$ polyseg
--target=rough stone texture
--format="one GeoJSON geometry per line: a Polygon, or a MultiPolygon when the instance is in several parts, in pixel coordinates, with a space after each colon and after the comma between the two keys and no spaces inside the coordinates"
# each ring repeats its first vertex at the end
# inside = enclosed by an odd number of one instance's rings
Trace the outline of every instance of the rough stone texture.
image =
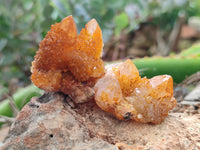
{"type": "MultiPolygon", "coordinates": [[[[9,126],[2,127],[0,128],[0,143],[3,142],[4,138],[7,136],[9,130],[9,126]]],[[[1,144],[0,145],[1,145],[1,144]]]]}
{"type": "Polygon", "coordinates": [[[199,85],[195,87],[190,93],[185,96],[183,102],[182,100],[181,104],[186,105],[192,105],[198,107],[200,107],[200,85],[199,85]]]}
{"type": "Polygon", "coordinates": [[[119,149],[121,150],[152,149],[156,150],[167,149],[177,149],[186,150],[191,149],[196,150],[200,149],[200,113],[189,117],[187,114],[179,113],[170,113],[163,123],[158,125],[148,124],[144,124],[132,121],[121,121],[115,118],[111,115],[103,111],[92,101],[84,104],[80,104],[75,107],[68,97],[60,93],[46,93],[45,95],[39,98],[33,98],[21,111],[12,125],[8,135],[5,140],[5,144],[0,149],[9,150],[37,149],[60,150],[64,149],[71,150],[115,150],[119,149]]]}

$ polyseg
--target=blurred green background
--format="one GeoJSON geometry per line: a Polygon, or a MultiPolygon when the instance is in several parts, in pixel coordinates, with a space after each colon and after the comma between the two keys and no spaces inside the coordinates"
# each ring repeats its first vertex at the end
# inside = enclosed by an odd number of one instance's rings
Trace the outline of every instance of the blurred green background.
{"type": "MultiPolygon", "coordinates": [[[[130,56],[137,57],[149,56],[158,54],[161,55],[166,56],[173,52],[176,53],[182,49],[175,44],[170,47],[170,34],[178,23],[182,26],[187,23],[192,16],[200,16],[200,0],[118,0],[120,1],[114,0],[1,0],[0,3],[0,84],[0,91],[9,90],[15,86],[25,86],[30,84],[30,66],[40,42],[45,36],[53,23],[59,22],[65,17],[72,14],[77,25],[79,32],[92,17],[96,19],[102,29],[105,46],[105,50],[103,59],[108,61],[126,58],[130,56]],[[169,50],[165,53],[159,53],[159,43],[162,47],[162,41],[169,50]],[[143,49],[145,54],[139,54],[131,53],[139,49],[140,53],[143,49]],[[157,51],[151,50],[156,46],[157,51]],[[162,37],[161,42],[157,37],[162,37]],[[149,36],[149,40],[145,38],[149,36]],[[160,34],[156,35],[156,33],[162,33],[160,34]]],[[[179,31],[175,39],[180,38],[179,31]]],[[[192,41],[196,40],[196,36],[192,37],[192,41]]],[[[182,29],[180,27],[174,31],[182,29]]]]}

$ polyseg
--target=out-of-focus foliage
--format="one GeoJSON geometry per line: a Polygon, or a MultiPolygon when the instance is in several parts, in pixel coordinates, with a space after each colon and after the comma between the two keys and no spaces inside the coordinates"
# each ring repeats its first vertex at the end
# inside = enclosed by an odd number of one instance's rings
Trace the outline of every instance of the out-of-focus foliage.
{"type": "Polygon", "coordinates": [[[198,43],[194,45],[186,50],[183,51],[178,55],[183,56],[191,56],[189,55],[199,57],[200,55],[200,43],[198,43]]]}
{"type": "Polygon", "coordinates": [[[0,84],[7,84],[13,77],[18,78],[26,81],[28,78],[25,76],[30,74],[29,71],[30,63],[32,60],[36,50],[38,46],[37,46],[41,38],[40,34],[41,30],[42,18],[43,20],[42,11],[43,7],[39,1],[35,1],[35,2],[28,0],[14,1],[16,0],[4,0],[0,2],[0,71],[0,84]]]}
{"type": "Polygon", "coordinates": [[[199,10],[200,4],[200,0],[168,0],[164,1],[160,0],[152,0],[152,2],[149,11],[150,13],[153,17],[153,22],[158,26],[166,30],[170,30],[173,26],[175,22],[179,17],[183,17],[184,15],[186,22],[190,16],[200,16],[200,8],[199,10]]]}
{"type": "Polygon", "coordinates": [[[28,0],[1,0],[0,3],[0,83],[7,86],[8,82],[14,77],[24,82],[30,82],[28,78],[30,74],[30,66],[36,51],[38,48],[38,44],[50,28],[50,25],[60,21],[65,17],[72,14],[78,27],[79,31],[91,18],[95,18],[101,26],[103,34],[104,42],[108,41],[112,34],[119,36],[121,31],[125,29],[126,32],[134,30],[138,28],[140,23],[149,21],[166,30],[170,30],[179,16],[184,14],[187,18],[191,16],[200,16],[200,0],[123,0],[119,1],[115,0],[46,0],[34,0],[36,1],[28,0]]]}
{"type": "Polygon", "coordinates": [[[119,36],[122,29],[123,29],[127,26],[128,26],[129,23],[127,14],[125,13],[121,13],[121,14],[116,16],[115,19],[115,24],[116,26],[114,31],[116,32],[114,32],[116,36],[119,36]]]}

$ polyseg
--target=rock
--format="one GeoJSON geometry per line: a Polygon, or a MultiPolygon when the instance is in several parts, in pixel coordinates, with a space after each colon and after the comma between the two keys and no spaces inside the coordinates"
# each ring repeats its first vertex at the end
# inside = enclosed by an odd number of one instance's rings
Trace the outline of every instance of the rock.
{"type": "Polygon", "coordinates": [[[17,117],[15,122],[12,125],[9,133],[6,139],[3,149],[15,149],[19,150],[26,149],[49,149],[47,150],[53,149],[57,150],[58,149],[78,149],[76,150],[83,149],[109,149],[116,150],[117,147],[109,143],[97,138],[91,138],[90,132],[83,123],[82,119],[78,114],[76,117],[76,112],[70,108],[65,101],[64,101],[66,97],[64,95],[56,93],[52,94],[48,93],[39,98],[33,98],[21,111],[17,117]]]}
{"type": "Polygon", "coordinates": [[[75,107],[70,106],[71,102],[68,96],[66,96],[60,93],[47,93],[39,98],[33,98],[21,111],[18,115],[14,123],[13,123],[1,149],[6,150],[24,150],[37,149],[60,150],[64,149],[81,150],[115,150],[119,149],[122,150],[128,149],[132,150],[141,149],[180,149],[184,150],[189,149],[200,149],[200,115],[188,116],[186,114],[176,113],[172,113],[166,118],[164,122],[158,125],[148,124],[144,124],[132,121],[121,121],[100,109],[93,101],[75,106],[75,107]]]}
{"type": "Polygon", "coordinates": [[[8,133],[9,129],[9,126],[4,126],[0,128],[0,146],[2,141],[3,142],[4,139],[8,133]]]}
{"type": "Polygon", "coordinates": [[[198,86],[196,86],[189,94],[185,96],[183,101],[180,103],[183,105],[192,105],[193,106],[200,107],[200,85],[198,86]]]}
{"type": "Polygon", "coordinates": [[[181,27],[181,32],[180,37],[184,39],[197,38],[199,38],[199,34],[197,30],[194,30],[196,29],[187,25],[183,25],[182,29],[181,27]]]}

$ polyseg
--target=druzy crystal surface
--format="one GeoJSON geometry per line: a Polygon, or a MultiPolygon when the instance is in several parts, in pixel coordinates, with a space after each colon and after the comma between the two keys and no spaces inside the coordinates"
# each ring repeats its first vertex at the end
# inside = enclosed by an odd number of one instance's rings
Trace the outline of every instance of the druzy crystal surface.
{"type": "Polygon", "coordinates": [[[31,79],[34,84],[38,87],[45,90],[50,92],[57,91],[61,91],[80,102],[84,101],[85,97],[91,97],[94,93],[90,87],[94,85],[97,78],[101,77],[104,73],[104,64],[101,59],[103,44],[101,29],[95,19],[90,20],[86,25],[84,30],[83,28],[78,36],[77,29],[74,21],[72,16],[68,16],[59,23],[52,25],[50,30],[40,44],[34,60],[32,63],[31,72],[32,72],[31,79]]]}
{"type": "Polygon", "coordinates": [[[94,88],[95,90],[95,100],[98,106],[102,109],[112,114],[121,120],[125,119],[131,119],[140,122],[145,123],[149,123],[149,122],[157,124],[163,122],[164,118],[168,116],[168,112],[176,105],[176,101],[173,95],[173,82],[172,77],[168,75],[164,75],[156,76],[150,79],[145,78],[141,78],[137,69],[131,60],[124,61],[126,62],[113,65],[106,66],[106,72],[105,76],[98,80],[94,88]]]}

